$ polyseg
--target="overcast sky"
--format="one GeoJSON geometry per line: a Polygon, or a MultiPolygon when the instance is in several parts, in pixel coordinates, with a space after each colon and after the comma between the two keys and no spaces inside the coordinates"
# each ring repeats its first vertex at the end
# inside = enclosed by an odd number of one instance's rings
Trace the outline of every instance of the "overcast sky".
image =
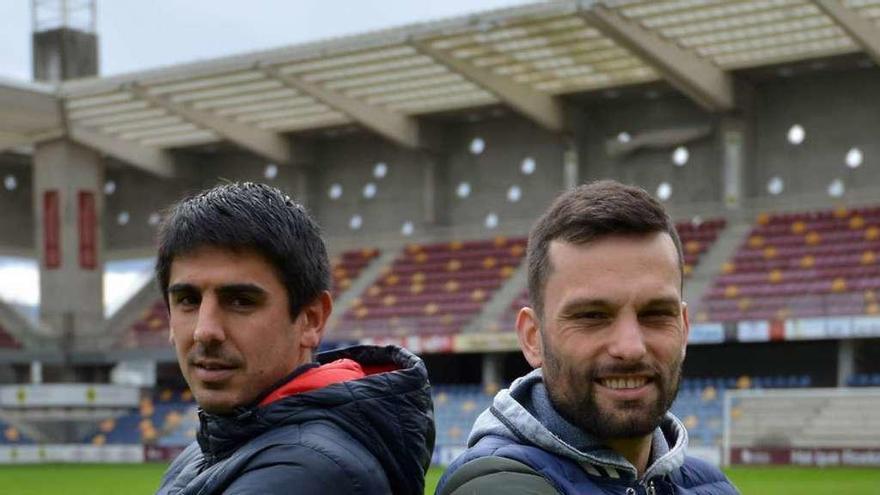
{"type": "MultiPolygon", "coordinates": [[[[394,27],[527,3],[534,3],[540,0],[97,0],[97,30],[99,37],[100,70],[102,75],[107,75],[224,56],[394,27]]],[[[0,0],[0,76],[26,80],[31,80],[31,0],[0,0]]]]}

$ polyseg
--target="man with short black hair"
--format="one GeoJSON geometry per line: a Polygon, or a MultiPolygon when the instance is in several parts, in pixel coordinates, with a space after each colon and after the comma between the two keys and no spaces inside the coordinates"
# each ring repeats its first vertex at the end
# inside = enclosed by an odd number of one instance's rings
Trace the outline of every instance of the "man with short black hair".
{"type": "Polygon", "coordinates": [[[433,414],[426,368],[420,359],[402,348],[361,346],[315,355],[331,310],[329,261],[318,227],[302,207],[274,187],[250,183],[222,185],[180,202],[171,209],[160,229],[156,276],[170,314],[170,336],[182,372],[200,408],[198,438],[171,464],[161,483],[158,494],[375,494],[421,494],[434,443],[433,414]]]}
{"type": "Polygon", "coordinates": [[[534,371],[518,379],[497,394],[491,407],[478,418],[468,440],[468,450],[452,463],[438,485],[439,495],[490,494],[671,494],[735,494],[737,490],[715,466],[685,455],[688,434],[680,421],[668,412],[677,394],[689,329],[686,303],[682,301],[683,263],[681,244],[673,223],[660,204],[643,190],[608,180],[580,186],[562,194],[536,223],[529,236],[527,256],[530,306],[520,309],[516,323],[521,350],[534,371]]]}

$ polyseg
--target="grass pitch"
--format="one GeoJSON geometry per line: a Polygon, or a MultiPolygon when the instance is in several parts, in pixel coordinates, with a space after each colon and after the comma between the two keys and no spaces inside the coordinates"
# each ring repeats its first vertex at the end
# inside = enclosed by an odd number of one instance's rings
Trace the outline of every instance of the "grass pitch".
{"type": "MultiPolygon", "coordinates": [[[[132,464],[106,465],[86,464],[80,465],[43,464],[33,465],[0,466],[0,493],[11,495],[34,495],[55,494],[76,495],[134,495],[154,493],[162,474],[167,466],[163,464],[132,464]]],[[[880,469],[869,469],[773,467],[769,468],[733,468],[726,471],[743,495],[880,495],[880,469]]],[[[443,468],[431,468],[426,479],[426,494],[432,494],[442,472],[443,468]]]]}

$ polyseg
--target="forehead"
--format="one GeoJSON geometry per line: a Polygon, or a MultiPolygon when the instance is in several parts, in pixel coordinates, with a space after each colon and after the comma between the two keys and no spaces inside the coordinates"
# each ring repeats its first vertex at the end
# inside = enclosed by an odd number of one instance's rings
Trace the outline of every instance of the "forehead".
{"type": "Polygon", "coordinates": [[[645,235],[617,235],[605,237],[583,244],[574,244],[559,240],[551,241],[548,252],[551,270],[545,289],[545,301],[563,294],[573,294],[586,297],[645,297],[672,296],[681,297],[681,276],[677,251],[671,237],[664,232],[645,235]]]}
{"type": "Polygon", "coordinates": [[[169,276],[169,283],[239,283],[248,282],[264,284],[281,284],[274,268],[264,256],[254,250],[248,249],[234,249],[211,246],[203,246],[179,255],[172,260],[169,276]]]}

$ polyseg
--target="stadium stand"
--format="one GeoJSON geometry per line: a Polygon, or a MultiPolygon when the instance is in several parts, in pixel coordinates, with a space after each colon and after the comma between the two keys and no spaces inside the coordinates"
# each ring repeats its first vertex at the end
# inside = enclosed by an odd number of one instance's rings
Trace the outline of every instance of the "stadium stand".
{"type": "Polygon", "coordinates": [[[0,445],[26,445],[35,444],[34,440],[24,433],[19,430],[19,429],[0,420],[0,440],[0,445]]]}
{"type": "Polygon", "coordinates": [[[382,277],[357,298],[344,316],[337,330],[337,335],[353,337],[394,335],[401,336],[413,334],[449,334],[458,332],[477,314],[494,293],[517,269],[524,256],[526,239],[497,237],[489,240],[455,241],[431,244],[411,244],[386,268],[382,277]]]}
{"type": "Polygon", "coordinates": [[[796,448],[837,448],[860,447],[867,445],[880,445],[880,416],[876,413],[880,408],[880,394],[866,390],[858,390],[865,393],[850,393],[843,389],[835,389],[830,397],[827,393],[815,393],[811,391],[779,391],[770,397],[748,395],[733,398],[731,413],[731,444],[740,447],[781,446],[796,448]]]}
{"type": "Polygon", "coordinates": [[[876,291],[880,290],[880,207],[849,209],[844,208],[783,214],[760,214],[748,237],[725,265],[704,299],[711,321],[763,320],[802,317],[880,314],[876,291]]]}
{"type": "MultiPolygon", "coordinates": [[[[159,348],[168,346],[168,313],[163,301],[159,299],[145,309],[142,315],[124,334],[120,342],[119,346],[123,348],[159,348]]],[[[373,248],[364,248],[345,251],[331,260],[332,285],[331,290],[335,298],[345,291],[369,263],[379,256],[380,250],[373,248]]],[[[0,332],[0,346],[2,346],[2,332],[0,332]]]]}
{"type": "Polygon", "coordinates": [[[22,347],[20,343],[1,326],[0,327],[0,348],[15,349],[19,349],[22,347]]]}
{"type": "Polygon", "coordinates": [[[190,443],[194,437],[195,427],[197,423],[196,407],[191,394],[188,390],[176,391],[166,389],[154,394],[145,393],[140,402],[139,407],[122,416],[103,420],[98,426],[97,430],[87,435],[84,441],[94,445],[129,444],[151,444],[167,446],[181,446],[190,443]]]}

